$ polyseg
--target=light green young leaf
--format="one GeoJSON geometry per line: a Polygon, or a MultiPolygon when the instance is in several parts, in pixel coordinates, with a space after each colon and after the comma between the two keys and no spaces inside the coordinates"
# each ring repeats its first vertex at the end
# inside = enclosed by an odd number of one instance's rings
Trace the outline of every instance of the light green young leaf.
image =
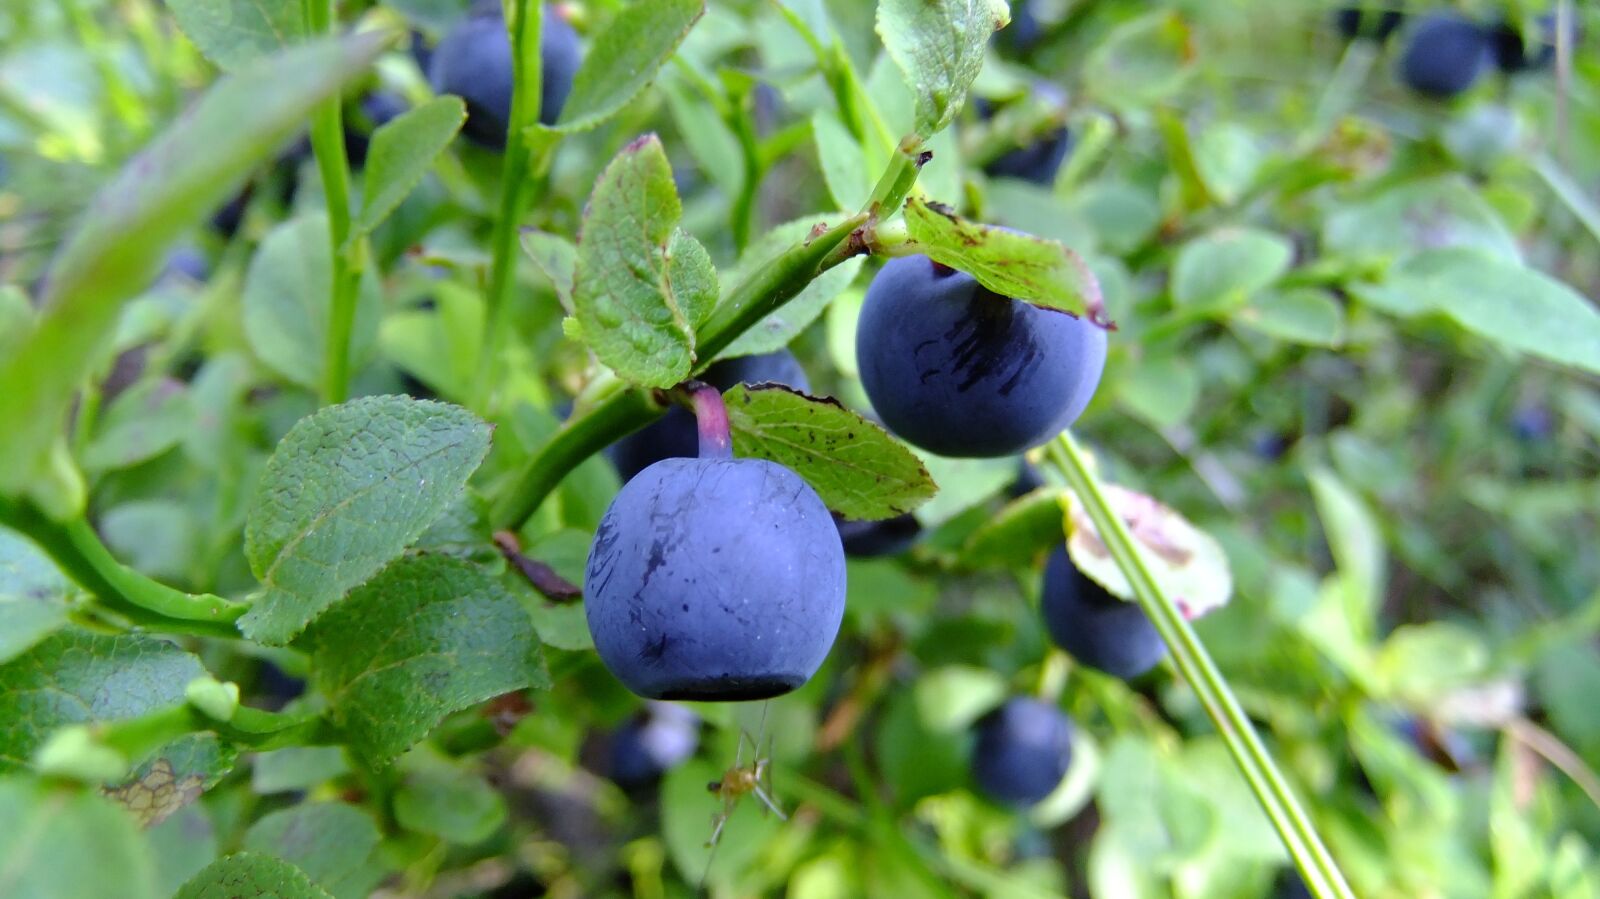
{"type": "Polygon", "coordinates": [[[1386,565],[1384,547],[1377,521],[1365,502],[1330,470],[1316,467],[1307,473],[1329,548],[1336,564],[1345,614],[1354,633],[1361,637],[1370,637],[1374,627],[1374,612],[1381,597],[1386,565]]]}
{"type": "Polygon", "coordinates": [[[201,53],[223,70],[230,71],[303,40],[306,32],[303,0],[166,0],[180,29],[200,49],[201,53]]]}
{"type": "Polygon", "coordinates": [[[1092,272],[1075,252],[1056,242],[963,219],[947,206],[912,197],[904,207],[909,234],[919,244],[917,248],[937,262],[971,275],[984,287],[1003,296],[1099,320],[1103,318],[1104,308],[1099,286],[1092,272]]]}
{"type": "Polygon", "coordinates": [[[961,109],[971,84],[981,68],[990,35],[1010,22],[1010,10],[1005,0],[882,0],[878,7],[876,31],[916,97],[915,132],[925,139],[944,129],[961,109]]]}
{"type": "MultiPolygon", "coordinates": [[[[794,297],[737,338],[721,355],[731,357],[769,353],[784,347],[816,320],[833,300],[853,282],[864,261],[861,256],[846,261],[819,275],[794,297]]],[[[814,216],[779,225],[751,244],[727,280],[728,284],[738,284],[800,240],[822,221],[814,216]]]]}
{"type": "Polygon", "coordinates": [[[842,210],[854,210],[862,208],[870,197],[874,185],[863,147],[831,111],[822,110],[812,116],[812,134],[824,180],[836,206],[842,210]]]}
{"type": "MultiPolygon", "coordinates": [[[[388,44],[389,35],[369,33],[297,47],[244,68],[213,86],[201,101],[121,172],[86,212],[80,228],[55,259],[38,327],[26,344],[0,362],[0,428],[7,436],[0,448],[0,494],[38,492],[41,481],[62,485],[61,471],[50,468],[52,445],[57,441],[73,395],[114,330],[121,305],[152,283],[168,246],[235,190],[246,175],[306,122],[310,110],[367,67],[388,44]]],[[[70,514],[65,505],[82,501],[58,490],[51,514],[70,514]]]]}
{"type": "Polygon", "coordinates": [[[1422,301],[1424,309],[1441,313],[1471,333],[1507,349],[1593,373],[1600,373],[1600,316],[1593,304],[1567,285],[1531,268],[1475,249],[1441,249],[1420,254],[1401,266],[1386,283],[1384,287],[1422,301]]]}
{"type": "Polygon", "coordinates": [[[193,414],[188,392],[182,381],[163,377],[146,380],[116,397],[107,409],[96,430],[95,437],[84,450],[81,460],[87,470],[97,471],[125,468],[154,458],[177,444],[192,427],[193,414]]]}
{"type": "Polygon", "coordinates": [[[402,202],[432,165],[434,160],[449,144],[465,121],[466,108],[459,98],[444,95],[403,114],[378,128],[372,136],[364,173],[362,209],[353,224],[349,240],[355,242],[376,229],[402,202]]]}
{"type": "MultiPolygon", "coordinates": [[[[246,339],[257,356],[286,379],[314,390],[322,381],[329,318],[331,267],[326,214],[318,212],[292,219],[275,227],[263,240],[247,271],[242,297],[246,339]]],[[[361,280],[350,346],[352,365],[360,366],[372,350],[381,314],[381,291],[376,275],[369,269],[361,280]]]]}
{"type": "Polygon", "coordinates": [[[1344,312],[1339,303],[1325,291],[1314,287],[1280,291],[1269,291],[1259,294],[1246,306],[1235,313],[1232,321],[1281,340],[1314,346],[1335,347],[1343,342],[1344,312]]]}
{"type": "Polygon", "coordinates": [[[189,681],[205,673],[197,658],[172,643],[140,635],[108,636],[73,628],[55,633],[0,667],[0,774],[23,767],[54,730],[64,725],[128,719],[184,701],[184,689],[189,681]]]}
{"type": "Polygon", "coordinates": [[[594,39],[574,79],[572,90],[552,131],[573,132],[591,129],[617,113],[648,85],[662,65],[666,63],[705,11],[705,0],[638,0],[625,9],[617,11],[605,28],[594,39]]]}
{"type": "Polygon", "coordinates": [[[67,619],[67,600],[74,589],[50,559],[25,538],[5,528],[0,528],[0,663],[4,663],[33,645],[65,624],[67,619]]]}
{"type": "Polygon", "coordinates": [[[717,296],[717,276],[704,246],[676,227],[682,213],[668,161],[659,139],[653,133],[628,144],[606,168],[589,199],[579,240],[573,300],[582,336],[601,361],[632,383],[647,387],[671,387],[687,377],[695,363],[695,332],[714,308],[717,296]]]}
{"type": "Polygon", "coordinates": [[[1120,25],[1096,44],[1085,61],[1081,77],[1086,92],[1098,101],[1124,111],[1135,111],[1166,99],[1182,87],[1195,69],[1195,52],[1189,27],[1175,11],[1156,11],[1120,25]]]}
{"type": "Polygon", "coordinates": [[[1200,376],[1191,357],[1184,355],[1163,355],[1147,355],[1117,386],[1116,396],[1120,404],[1136,416],[1157,429],[1172,427],[1186,420],[1196,407],[1200,393],[1200,376]]]}
{"type": "Polygon", "coordinates": [[[373,857],[381,842],[378,827],[370,815],[358,807],[342,802],[317,802],[295,805],[267,814],[256,821],[245,834],[242,844],[244,850],[274,857],[293,864],[315,883],[337,899],[365,899],[383,876],[385,869],[380,860],[373,857]]]}
{"type": "Polygon", "coordinates": [[[121,899],[159,899],[153,886],[155,878],[150,852],[133,818],[103,798],[88,792],[72,792],[25,777],[0,778],[0,833],[7,836],[0,840],[0,896],[34,899],[82,899],[86,897],[117,897],[121,899]]]}
{"type": "Polygon", "coordinates": [[[334,899],[327,892],[319,887],[302,871],[288,862],[269,856],[241,851],[213,862],[184,884],[173,899],[238,899],[244,897],[267,899],[334,899]]]}
{"type": "Polygon", "coordinates": [[[904,514],[933,495],[938,489],[918,458],[879,427],[832,400],[813,398],[781,386],[751,387],[741,384],[724,394],[736,455],[768,459],[790,468],[807,481],[830,509],[855,520],[877,520],[904,514]]]}
{"type": "Polygon", "coordinates": [[[1291,243],[1281,235],[1250,228],[1228,228],[1209,233],[1190,242],[1181,249],[1173,266],[1170,288],[1175,305],[1211,311],[1236,308],[1243,305],[1257,292],[1271,285],[1289,269],[1293,254],[1291,243]]]}
{"type": "Polygon", "coordinates": [[[245,527],[245,553],[264,589],[239,625],[254,640],[276,644],[286,643],[353,588],[365,582],[407,548],[461,495],[467,480],[488,452],[490,428],[465,409],[440,403],[392,396],[363,398],[324,409],[294,425],[269,460],[245,527]]]}
{"type": "Polygon", "coordinates": [[[370,765],[383,767],[427,734],[447,714],[513,690],[548,686],[539,640],[523,606],[485,570],[469,562],[445,556],[408,555],[388,567],[320,620],[310,635],[317,684],[329,698],[335,720],[347,731],[351,747],[370,765]]]}

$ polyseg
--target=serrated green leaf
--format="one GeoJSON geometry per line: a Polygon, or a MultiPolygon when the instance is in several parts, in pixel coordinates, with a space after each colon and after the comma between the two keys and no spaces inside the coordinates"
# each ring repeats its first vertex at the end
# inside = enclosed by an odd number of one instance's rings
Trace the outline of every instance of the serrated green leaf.
{"type": "Polygon", "coordinates": [[[643,90],[672,55],[705,11],[705,0],[639,0],[623,10],[618,10],[607,25],[594,39],[574,79],[571,93],[563,107],[560,120],[548,130],[559,132],[583,131],[594,127],[614,115],[643,90]]]}
{"type": "Polygon", "coordinates": [[[1233,316],[1232,321],[1281,340],[1315,346],[1335,347],[1342,343],[1344,327],[1344,308],[1327,292],[1315,287],[1280,291],[1269,291],[1259,294],[1233,316]]]}
{"type": "Polygon", "coordinates": [[[432,835],[453,843],[468,845],[480,843],[489,838],[506,820],[508,812],[504,798],[479,776],[439,763],[410,773],[394,797],[394,810],[397,823],[413,832],[432,835]]]}
{"type": "MultiPolygon", "coordinates": [[[[286,221],[273,229],[262,242],[247,271],[242,297],[246,339],[257,357],[289,381],[313,389],[322,382],[330,309],[331,257],[326,214],[317,212],[286,221]]],[[[376,338],[381,309],[381,291],[376,275],[370,270],[361,278],[350,344],[351,365],[359,367],[370,354],[376,338]]]]}
{"type": "Polygon", "coordinates": [[[119,899],[157,899],[150,854],[133,818],[103,798],[88,792],[71,791],[20,777],[0,778],[0,853],[0,895],[22,899],[78,899],[115,896],[119,899]]]}
{"type": "Polygon", "coordinates": [[[431,167],[435,159],[450,143],[465,121],[466,111],[463,101],[453,96],[442,96],[411,110],[380,126],[373,134],[364,170],[361,212],[356,217],[348,239],[353,243],[372,232],[395,210],[431,167]]]}
{"type": "Polygon", "coordinates": [[[1245,304],[1256,293],[1271,285],[1289,269],[1293,255],[1293,248],[1287,239],[1277,234],[1250,228],[1228,228],[1209,233],[1184,245],[1173,265],[1170,290],[1176,305],[1211,311],[1236,308],[1245,304]]]}
{"type": "Polygon", "coordinates": [[[919,249],[933,260],[973,276],[981,284],[996,294],[1078,315],[1101,316],[1104,308],[1098,282],[1080,256],[1060,243],[963,219],[948,207],[913,197],[905,205],[906,226],[919,249]]]}
{"type": "MultiPolygon", "coordinates": [[[[859,272],[865,259],[858,257],[847,260],[819,275],[791,299],[741,335],[720,355],[725,358],[769,353],[785,347],[816,320],[833,300],[852,283],[859,272]]],[[[810,217],[779,225],[751,244],[727,280],[731,284],[741,283],[801,239],[820,223],[818,218],[810,217]]]]}
{"type": "Polygon", "coordinates": [[[1065,542],[1060,494],[1054,489],[1040,488],[1012,501],[971,534],[962,551],[962,563],[975,568],[989,568],[1033,565],[1041,556],[1065,542]]]}
{"type": "Polygon", "coordinates": [[[890,57],[900,69],[916,100],[915,132],[925,139],[944,129],[961,109],[969,88],[981,68],[990,36],[1010,22],[1010,12],[1005,0],[882,0],[878,6],[876,29],[890,57]]]}
{"type": "Polygon", "coordinates": [[[193,416],[187,387],[178,380],[164,377],[146,380],[121,394],[110,404],[96,430],[95,436],[82,453],[82,462],[87,470],[102,471],[128,467],[151,459],[176,445],[191,427],[193,416]]]}
{"type": "Polygon", "coordinates": [[[132,813],[143,827],[153,827],[198,800],[204,791],[214,786],[233,768],[238,756],[237,749],[209,733],[197,733],[182,737],[162,747],[140,765],[125,782],[104,788],[105,794],[132,813]]]}
{"type": "Polygon", "coordinates": [[[724,394],[736,455],[767,459],[790,468],[807,481],[830,509],[855,520],[877,520],[903,514],[935,494],[937,487],[918,458],[879,427],[832,400],[813,398],[781,386],[751,387],[741,384],[724,394]]]}
{"type": "Polygon", "coordinates": [[[676,227],[682,212],[668,161],[658,138],[652,133],[629,144],[608,164],[587,204],[579,241],[573,300],[583,339],[602,361],[626,379],[645,387],[671,387],[687,377],[695,363],[695,332],[716,305],[717,274],[703,245],[676,227]]]}
{"type": "Polygon", "coordinates": [[[241,845],[244,850],[276,858],[293,864],[312,881],[337,899],[365,899],[383,875],[384,869],[374,857],[380,842],[378,827],[370,815],[358,807],[343,802],[317,802],[297,805],[268,814],[256,821],[245,834],[241,845]]]}
{"type": "Polygon", "coordinates": [[[108,636],[70,628],[53,634],[0,668],[0,772],[22,768],[53,731],[64,725],[128,719],[184,701],[184,689],[189,681],[206,673],[196,658],[173,643],[140,635],[108,636]]]}
{"type": "Polygon", "coordinates": [[[462,494],[467,480],[488,452],[490,428],[461,407],[395,396],[362,398],[322,410],[296,424],[269,459],[245,527],[245,553],[264,589],[239,625],[249,637],[263,642],[286,643],[354,587],[369,579],[419,537],[462,494]]]}
{"type": "Polygon", "coordinates": [[[288,862],[268,856],[245,852],[241,852],[220,859],[206,867],[179,890],[174,899],[333,899],[328,893],[316,885],[305,873],[288,862]]]}
{"type": "Polygon", "coordinates": [[[238,187],[244,176],[306,122],[309,111],[369,65],[387,45],[388,34],[367,33],[298,47],[246,67],[212,87],[198,104],[127,166],[86,211],[82,225],[55,259],[37,328],[26,344],[0,362],[0,428],[7,436],[0,448],[0,493],[17,494],[50,490],[50,514],[65,515],[80,502],[49,458],[76,390],[115,328],[121,304],[146,288],[155,276],[169,245],[238,187]]]}
{"type": "Polygon", "coordinates": [[[383,767],[425,735],[447,714],[510,691],[548,684],[538,639],[523,607],[490,574],[470,563],[445,556],[417,555],[402,557],[321,619],[310,635],[316,681],[329,699],[335,720],[346,729],[352,748],[370,764],[383,767]]]}
{"type": "Polygon", "coordinates": [[[1189,27],[1175,11],[1157,11],[1118,26],[1097,43],[1086,59],[1080,76],[1087,94],[1122,111],[1133,111],[1159,102],[1181,89],[1195,69],[1195,53],[1189,27]]]}
{"type": "Polygon", "coordinates": [[[67,620],[67,600],[74,588],[49,559],[29,541],[8,529],[0,528],[0,664],[10,660],[65,624],[67,620]]]}
{"type": "Polygon", "coordinates": [[[1421,301],[1424,309],[1441,313],[1466,330],[1501,347],[1593,373],[1600,373],[1600,312],[1572,288],[1536,270],[1472,249],[1441,249],[1420,254],[1401,266],[1384,286],[1421,301]]]}
{"type": "Polygon", "coordinates": [[[299,0],[166,0],[180,28],[204,55],[224,71],[231,71],[300,41],[305,37],[304,3],[299,0]]]}
{"type": "Polygon", "coordinates": [[[539,231],[525,231],[521,237],[521,244],[525,252],[550,282],[565,311],[570,315],[574,310],[574,285],[577,263],[577,248],[572,242],[561,236],[539,231]]]}

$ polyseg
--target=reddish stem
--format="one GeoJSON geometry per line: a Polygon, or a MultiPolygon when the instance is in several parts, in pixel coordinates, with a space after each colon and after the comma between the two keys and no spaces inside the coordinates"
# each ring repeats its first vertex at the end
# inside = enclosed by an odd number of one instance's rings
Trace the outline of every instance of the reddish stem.
{"type": "Polygon", "coordinates": [[[733,455],[728,416],[721,392],[715,387],[699,381],[687,381],[679,388],[689,396],[696,417],[699,437],[698,456],[702,459],[731,459],[733,455]]]}

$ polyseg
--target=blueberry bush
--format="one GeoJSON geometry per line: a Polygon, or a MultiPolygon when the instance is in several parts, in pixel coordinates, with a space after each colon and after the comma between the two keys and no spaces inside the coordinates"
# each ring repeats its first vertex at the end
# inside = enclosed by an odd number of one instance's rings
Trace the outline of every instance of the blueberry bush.
{"type": "Polygon", "coordinates": [[[1013,0],[67,0],[0,7],[0,896],[37,899],[208,897],[1049,897],[1600,897],[1600,105],[1600,7],[1571,0],[1013,0]]]}

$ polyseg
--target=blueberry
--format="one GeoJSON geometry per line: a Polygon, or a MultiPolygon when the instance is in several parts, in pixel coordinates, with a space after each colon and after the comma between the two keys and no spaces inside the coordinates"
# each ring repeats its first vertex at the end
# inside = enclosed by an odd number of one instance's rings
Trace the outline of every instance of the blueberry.
{"type": "MultiPolygon", "coordinates": [[[[460,96],[465,102],[469,115],[462,134],[489,149],[504,149],[514,91],[511,45],[499,0],[482,0],[444,37],[429,56],[428,77],[436,92],[460,96]]],[[[581,57],[577,34],[561,16],[546,6],[542,22],[541,51],[541,102],[539,120],[545,124],[554,124],[571,89],[581,57]]]]}
{"type": "Polygon", "coordinates": [[[397,94],[385,91],[375,91],[362,98],[354,115],[346,115],[344,120],[346,152],[351,167],[360,168],[364,166],[369,151],[372,134],[378,128],[409,110],[404,98],[397,94]]]}
{"type": "MultiPolygon", "coordinates": [[[[694,416],[685,409],[674,407],[654,423],[618,441],[607,452],[623,480],[627,481],[652,464],[665,458],[690,458],[696,456],[697,438],[694,416]]],[[[721,360],[709,367],[699,379],[723,391],[741,383],[750,384],[770,382],[784,385],[803,392],[809,391],[809,382],[797,359],[785,348],[772,353],[721,360]]]]}
{"type": "Polygon", "coordinates": [[[921,526],[913,514],[908,513],[888,519],[872,521],[858,521],[836,516],[836,522],[844,550],[848,556],[864,558],[898,555],[910,548],[921,534],[921,526]]]}
{"type": "Polygon", "coordinates": [[[1017,806],[1031,806],[1049,796],[1066,776],[1071,760],[1072,722],[1059,708],[1032,698],[1019,697],[1011,699],[979,721],[972,761],[972,775],[979,788],[996,801],[1017,806]]]}
{"type": "Polygon", "coordinates": [[[181,277],[197,283],[204,282],[209,274],[209,261],[202,251],[191,245],[181,245],[169,252],[163,270],[163,276],[181,277]]]}
{"type": "Polygon", "coordinates": [[[1134,678],[1152,669],[1168,653],[1164,642],[1139,605],[1113,596],[1073,565],[1064,547],[1060,547],[1051,556],[1046,566],[1041,593],[1041,610],[1047,629],[1054,641],[1081,663],[1123,679],[1134,678]]]}
{"type": "Polygon", "coordinates": [[[868,289],[858,327],[856,347],[862,382],[878,416],[898,436],[930,452],[951,457],[993,457],[1015,454],[1048,441],[1078,417],[1092,397],[1103,370],[1107,346],[1104,330],[1086,320],[999,296],[980,286],[971,276],[934,263],[923,255],[888,261],[868,289]]]}
{"type": "MultiPolygon", "coordinates": [[[[1495,64],[1502,72],[1509,74],[1548,68],[1553,64],[1556,53],[1556,20],[1554,15],[1544,15],[1538,19],[1539,33],[1531,54],[1522,32],[1514,23],[1507,21],[1499,22],[1489,30],[1490,52],[1495,64]]],[[[1576,26],[1572,25],[1569,29],[1569,43],[1577,44],[1576,26]]]]}
{"type": "MultiPolygon", "coordinates": [[[[1006,152],[984,166],[984,170],[989,176],[1014,178],[1045,186],[1052,185],[1072,145],[1071,135],[1068,128],[1061,124],[1036,137],[1029,143],[1006,152]]],[[[1059,88],[1047,82],[1036,82],[1030,95],[1046,104],[1061,109],[1066,107],[1066,97],[1059,88]]],[[[979,102],[978,111],[985,119],[993,116],[996,108],[988,102],[979,102]]]]}
{"type": "Polygon", "coordinates": [[[1438,12],[1425,17],[1412,33],[1400,61],[1400,75],[1405,84],[1419,93],[1439,99],[1452,98],[1468,90],[1476,81],[1490,62],[1490,39],[1483,29],[1470,20],[1450,12],[1438,12]]]}
{"type": "Polygon", "coordinates": [[[1514,435],[1521,441],[1535,443],[1548,439],[1554,430],[1554,417],[1547,407],[1539,404],[1520,405],[1514,412],[1511,423],[1514,435]]]}
{"type": "Polygon", "coordinates": [[[1365,38],[1382,43],[1396,30],[1403,20],[1403,15],[1398,9],[1384,9],[1367,6],[1348,6],[1336,11],[1334,17],[1335,25],[1342,37],[1346,39],[1365,38]]]}
{"type": "Polygon", "coordinates": [[[1024,457],[1019,457],[1016,479],[1007,487],[1007,495],[1013,499],[1022,497],[1047,484],[1042,472],[1024,457]]]}
{"type": "Polygon", "coordinates": [[[762,459],[665,459],[647,468],[625,484],[601,519],[586,567],[585,585],[587,622],[602,661],[629,689],[646,698],[715,701],[762,699],[787,693],[805,683],[819,668],[836,637],[845,605],[844,552],[829,512],[814,491],[790,469],[762,459]]]}
{"type": "Polygon", "coordinates": [[[652,786],[664,773],[694,754],[699,738],[697,716],[683,707],[667,703],[655,703],[647,712],[625,724],[613,734],[610,748],[608,776],[627,791],[652,786]]]}

